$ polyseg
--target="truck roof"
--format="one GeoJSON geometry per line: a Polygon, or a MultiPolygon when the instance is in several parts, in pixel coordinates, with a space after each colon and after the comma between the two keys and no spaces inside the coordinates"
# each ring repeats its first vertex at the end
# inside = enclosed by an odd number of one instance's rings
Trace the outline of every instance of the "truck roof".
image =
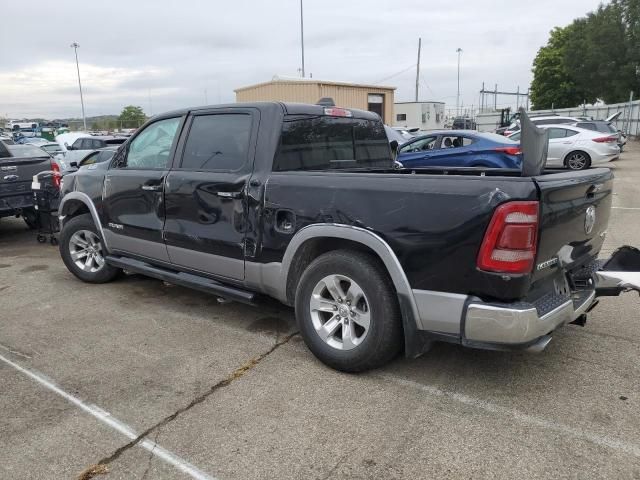
{"type": "MultiPolygon", "coordinates": [[[[255,108],[259,110],[268,110],[281,109],[285,114],[296,115],[325,115],[325,108],[334,108],[325,106],[301,103],[270,101],[263,102],[244,102],[192,107],[170,111],[158,115],[153,118],[173,117],[171,116],[182,115],[192,112],[217,108],[236,108],[240,107],[249,108],[255,108]]],[[[344,108],[352,113],[352,118],[357,118],[371,120],[378,120],[380,117],[375,113],[361,110],[337,106],[335,108],[344,108]]]]}

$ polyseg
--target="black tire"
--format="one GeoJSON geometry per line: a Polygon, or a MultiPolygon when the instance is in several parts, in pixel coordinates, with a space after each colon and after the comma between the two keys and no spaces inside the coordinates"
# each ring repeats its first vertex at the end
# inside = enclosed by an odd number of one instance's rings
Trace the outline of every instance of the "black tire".
{"type": "Polygon", "coordinates": [[[583,170],[588,169],[591,165],[591,159],[589,155],[585,152],[581,151],[572,151],[566,156],[564,161],[565,167],[571,170],[583,170]],[[571,164],[571,159],[575,156],[581,156],[585,159],[583,165],[579,168],[574,168],[571,164]]]}
{"type": "Polygon", "coordinates": [[[38,220],[37,216],[35,212],[28,210],[30,211],[25,211],[22,213],[22,217],[25,223],[29,229],[34,230],[38,228],[38,220]]]}
{"type": "Polygon", "coordinates": [[[83,214],[70,219],[64,226],[59,236],[59,248],[62,259],[69,271],[82,281],[90,283],[104,283],[109,282],[116,278],[120,272],[120,270],[105,263],[96,271],[86,271],[77,266],[71,255],[71,240],[74,234],[81,231],[86,231],[91,232],[98,238],[103,255],[105,252],[99,231],[96,227],[90,214],[83,214]]]}
{"type": "MultiPolygon", "coordinates": [[[[349,250],[336,250],[322,255],[313,261],[303,273],[298,284],[295,299],[296,317],[301,334],[307,346],[318,359],[332,368],[346,372],[359,372],[379,367],[391,361],[401,350],[403,345],[403,331],[398,301],[394,287],[386,271],[379,261],[370,254],[349,250]],[[321,338],[314,324],[310,307],[313,293],[326,277],[334,275],[345,276],[360,288],[364,294],[370,321],[366,335],[360,344],[348,350],[342,350],[334,347],[321,338]]],[[[334,317],[335,313],[322,311],[322,315],[334,317]]],[[[341,336],[345,327],[339,327],[341,336]]],[[[357,326],[355,321],[353,329],[357,326]]]]}

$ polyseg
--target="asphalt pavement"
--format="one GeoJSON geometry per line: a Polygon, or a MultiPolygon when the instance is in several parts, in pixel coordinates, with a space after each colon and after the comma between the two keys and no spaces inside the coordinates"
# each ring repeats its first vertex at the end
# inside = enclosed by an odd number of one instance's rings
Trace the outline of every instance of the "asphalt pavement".
{"type": "MultiPolygon", "coordinates": [[[[0,479],[209,479],[452,478],[591,478],[640,479],[640,298],[635,293],[601,300],[584,327],[570,325],[557,332],[547,349],[539,354],[491,352],[440,344],[415,361],[400,358],[383,369],[360,375],[343,374],[325,367],[312,356],[296,333],[292,310],[271,301],[257,307],[218,302],[216,297],[135,275],[104,285],[85,285],[67,272],[55,247],[39,243],[20,219],[1,219],[0,232],[0,479]]],[[[610,164],[616,175],[612,215],[603,257],[622,244],[640,245],[640,145],[631,144],[620,160],[610,164]]]]}

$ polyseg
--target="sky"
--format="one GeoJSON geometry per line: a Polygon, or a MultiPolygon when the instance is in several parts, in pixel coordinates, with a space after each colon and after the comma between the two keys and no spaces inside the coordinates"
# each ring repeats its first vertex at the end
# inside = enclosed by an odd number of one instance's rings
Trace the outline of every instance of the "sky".
{"type": "MultiPolygon", "coordinates": [[[[149,0],[92,2],[64,0],[3,3],[0,24],[0,116],[58,118],[81,117],[81,110],[73,42],[79,43],[78,55],[87,116],[118,114],[125,105],[139,105],[149,115],[187,106],[234,102],[234,88],[270,80],[274,76],[300,76],[300,0],[237,0],[181,1],[149,0]]],[[[601,0],[538,0],[534,1],[472,0],[304,0],[305,73],[319,79],[396,86],[395,101],[411,101],[414,97],[418,37],[422,38],[420,100],[444,101],[447,108],[455,108],[457,87],[457,48],[462,48],[460,80],[461,104],[477,106],[481,85],[507,91],[526,90],[531,80],[531,64],[539,47],[545,44],[552,27],[562,26],[596,8],[601,0]]],[[[508,97],[498,98],[498,103],[509,103],[508,97]]]]}

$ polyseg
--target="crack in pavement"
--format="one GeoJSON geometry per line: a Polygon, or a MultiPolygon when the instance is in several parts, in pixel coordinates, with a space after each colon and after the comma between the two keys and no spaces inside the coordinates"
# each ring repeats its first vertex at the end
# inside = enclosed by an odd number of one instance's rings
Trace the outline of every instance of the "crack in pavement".
{"type": "Polygon", "coordinates": [[[177,410],[172,414],[166,417],[159,422],[148,428],[128,443],[118,448],[110,455],[100,460],[95,464],[90,466],[78,475],[78,480],[89,480],[97,475],[108,473],[108,465],[117,459],[125,452],[135,446],[152,433],[165,426],[187,411],[203,402],[210,396],[218,390],[228,386],[254,368],[263,360],[283,345],[289,342],[299,332],[294,332],[280,338],[276,335],[276,340],[272,347],[263,353],[251,359],[239,367],[226,377],[212,386],[204,393],[195,398],[187,405],[177,410]]]}
{"type": "Polygon", "coordinates": [[[154,452],[158,444],[159,439],[161,431],[159,427],[158,429],[154,439],[154,445],[149,454],[147,466],[141,478],[141,480],[145,480],[150,471],[151,468],[154,455],[154,452]]]}
{"type": "Polygon", "coordinates": [[[1,348],[10,353],[17,356],[21,357],[25,359],[32,359],[32,356],[29,355],[25,353],[19,351],[1,343],[0,344],[0,348],[1,348]]]}

